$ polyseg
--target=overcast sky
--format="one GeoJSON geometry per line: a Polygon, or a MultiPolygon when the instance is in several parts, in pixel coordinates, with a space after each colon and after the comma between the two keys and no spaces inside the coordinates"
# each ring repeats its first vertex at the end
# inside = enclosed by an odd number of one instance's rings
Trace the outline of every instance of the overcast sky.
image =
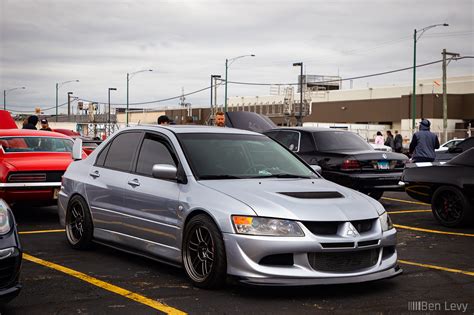
{"type": "MultiPolygon", "coordinates": [[[[107,91],[109,87],[118,88],[112,95],[112,103],[126,103],[126,73],[150,68],[155,71],[137,74],[130,82],[130,103],[152,101],[180,95],[183,87],[185,93],[210,86],[210,74],[225,74],[225,59],[247,54],[257,56],[238,59],[229,69],[229,81],[276,83],[296,82],[299,68],[291,66],[293,62],[303,61],[306,74],[338,75],[347,78],[411,66],[413,62],[413,30],[439,23],[449,23],[450,27],[437,27],[426,32],[417,44],[417,60],[419,64],[440,59],[442,48],[465,55],[474,55],[474,0],[466,0],[347,1],[295,0],[280,1],[236,0],[211,1],[195,0],[182,1],[143,0],[78,0],[0,0],[0,90],[26,85],[26,90],[10,91],[7,96],[7,107],[15,110],[28,111],[37,106],[47,108],[55,105],[55,83],[79,79],[80,83],[67,83],[59,89],[59,104],[66,102],[66,93],[71,91],[80,98],[107,103],[107,91]]],[[[412,71],[353,81],[355,89],[412,82],[412,71]]],[[[269,86],[254,87],[229,84],[229,96],[269,95],[269,86]]],[[[448,76],[474,75],[474,61],[466,59],[449,64],[448,76]]],[[[417,70],[417,78],[441,78],[441,63],[417,70]]],[[[209,90],[187,97],[186,101],[196,106],[209,104],[209,90]]],[[[178,104],[179,99],[148,105],[154,107],[178,104]]],[[[219,103],[223,102],[223,88],[218,88],[219,103]]]]}

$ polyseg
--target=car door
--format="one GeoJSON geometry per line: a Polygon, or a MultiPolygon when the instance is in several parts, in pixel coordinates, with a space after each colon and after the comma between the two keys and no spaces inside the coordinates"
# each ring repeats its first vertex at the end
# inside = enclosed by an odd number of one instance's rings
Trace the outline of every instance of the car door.
{"type": "Polygon", "coordinates": [[[124,232],[135,237],[151,242],[156,246],[161,247],[158,254],[166,256],[178,254],[177,250],[180,246],[177,242],[179,229],[178,224],[180,214],[179,205],[179,198],[180,184],[175,180],[166,180],[154,178],[152,174],[152,167],[156,164],[168,164],[178,166],[178,161],[172,145],[165,135],[153,132],[146,132],[142,141],[132,173],[128,175],[124,204],[129,220],[124,232]]]}
{"type": "Polygon", "coordinates": [[[124,196],[128,189],[127,179],[142,136],[142,132],[123,132],[118,135],[99,153],[95,163],[89,170],[90,179],[86,187],[86,192],[94,222],[94,228],[101,229],[107,231],[119,232],[123,230],[122,225],[122,213],[126,210],[123,205],[124,203],[124,196]]]}

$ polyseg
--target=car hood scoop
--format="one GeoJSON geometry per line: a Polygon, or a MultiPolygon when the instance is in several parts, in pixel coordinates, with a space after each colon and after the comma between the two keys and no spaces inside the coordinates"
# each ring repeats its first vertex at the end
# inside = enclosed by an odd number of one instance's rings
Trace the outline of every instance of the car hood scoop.
{"type": "Polygon", "coordinates": [[[315,191],[311,192],[279,192],[279,194],[282,194],[291,197],[302,199],[325,199],[340,198],[344,198],[344,196],[340,193],[336,191],[315,191]]]}

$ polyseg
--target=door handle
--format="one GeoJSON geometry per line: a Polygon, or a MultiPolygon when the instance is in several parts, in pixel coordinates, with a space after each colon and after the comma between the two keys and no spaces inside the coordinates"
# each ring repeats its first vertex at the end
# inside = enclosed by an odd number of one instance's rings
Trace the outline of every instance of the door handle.
{"type": "Polygon", "coordinates": [[[140,184],[138,180],[139,179],[132,179],[134,180],[130,180],[129,179],[128,184],[134,187],[140,186],[140,184]]]}
{"type": "Polygon", "coordinates": [[[94,178],[100,177],[99,171],[98,170],[94,170],[96,171],[90,173],[89,175],[94,178]]]}

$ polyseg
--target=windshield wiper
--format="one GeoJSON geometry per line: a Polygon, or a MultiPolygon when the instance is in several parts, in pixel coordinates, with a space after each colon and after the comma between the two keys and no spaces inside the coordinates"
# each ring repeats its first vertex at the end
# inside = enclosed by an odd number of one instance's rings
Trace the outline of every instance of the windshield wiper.
{"type": "Polygon", "coordinates": [[[266,175],[255,177],[256,178],[300,178],[309,179],[312,177],[308,176],[300,175],[296,174],[280,173],[276,174],[266,175]]]}
{"type": "Polygon", "coordinates": [[[202,180],[219,179],[241,179],[244,177],[235,176],[233,175],[220,174],[216,175],[205,175],[199,176],[199,179],[202,180]]]}

